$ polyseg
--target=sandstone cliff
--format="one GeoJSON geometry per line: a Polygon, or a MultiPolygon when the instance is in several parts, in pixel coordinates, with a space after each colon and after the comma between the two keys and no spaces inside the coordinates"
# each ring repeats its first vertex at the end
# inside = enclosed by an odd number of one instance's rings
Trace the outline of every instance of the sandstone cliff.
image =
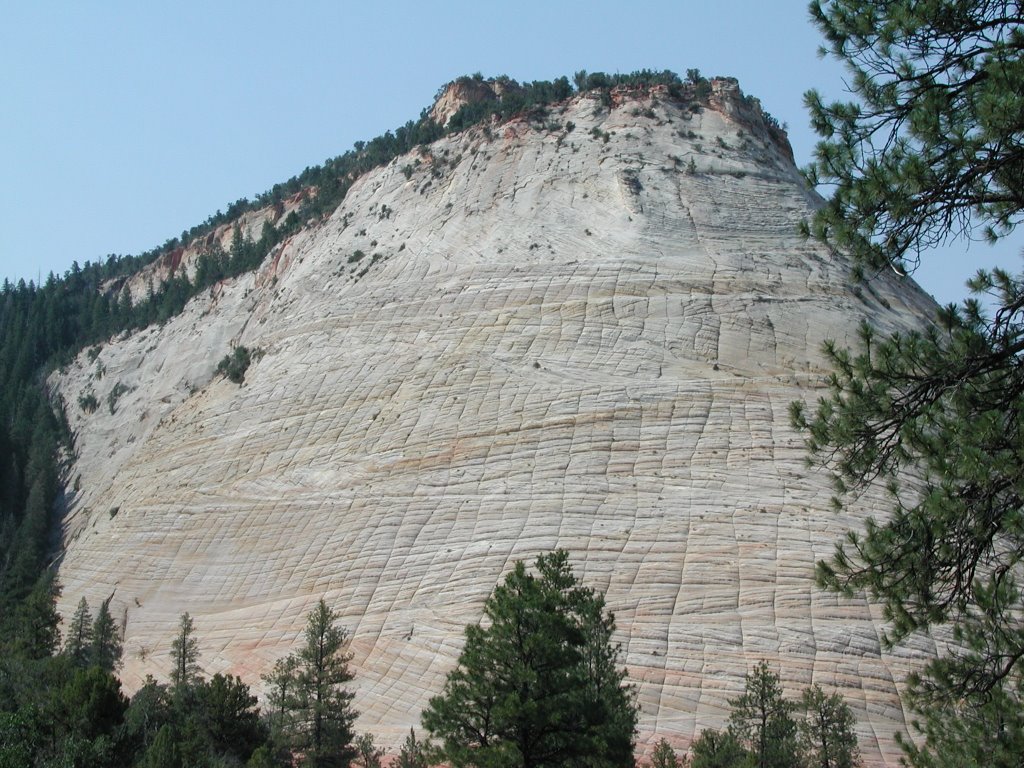
{"type": "MultiPolygon", "coordinates": [[[[787,423],[790,401],[815,398],[825,372],[820,347],[826,337],[849,342],[864,317],[885,331],[919,325],[933,307],[915,285],[883,275],[862,289],[848,283],[848,264],[796,236],[796,225],[817,203],[792,164],[784,139],[729,80],[716,81],[710,107],[696,110],[655,90],[618,91],[611,107],[584,93],[542,118],[473,128],[360,178],[334,216],[277,247],[259,271],[218,285],[165,325],[118,337],[53,378],[77,437],[61,572],[65,616],[83,594],[94,604],[108,596],[125,629],[124,680],[135,688],[145,670],[166,669],[175,619],[186,609],[195,617],[204,671],[237,673],[251,683],[296,645],[306,613],[321,596],[341,611],[352,634],[359,726],[396,745],[455,662],[465,624],[479,620],[482,602],[513,561],[565,546],[580,577],[607,593],[642,706],[641,744],[663,735],[682,747],[703,727],[720,727],[749,667],[767,658],[792,692],[812,681],[841,689],[856,710],[866,762],[896,764],[893,733],[905,728],[897,683],[929,647],[882,652],[880,614],[863,599],[841,599],[813,587],[813,565],[858,518],[830,512],[828,478],[805,469],[802,442],[787,423]],[[216,363],[237,344],[262,351],[240,387],[214,374],[216,363]],[[103,404],[91,414],[74,405],[89,391],[103,404]]],[[[868,493],[860,513],[885,509],[882,495],[868,493]]]]}

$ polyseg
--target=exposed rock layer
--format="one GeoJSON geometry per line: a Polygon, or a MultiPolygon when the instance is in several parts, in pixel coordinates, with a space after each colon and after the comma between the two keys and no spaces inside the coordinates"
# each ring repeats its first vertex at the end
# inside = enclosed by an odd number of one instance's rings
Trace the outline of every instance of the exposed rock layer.
{"type": "MultiPolygon", "coordinates": [[[[815,206],[778,138],[728,81],[718,83],[713,108],[697,111],[644,92],[618,95],[611,111],[585,95],[553,111],[542,125],[518,121],[451,137],[361,179],[331,219],[280,246],[259,271],[219,286],[166,324],[112,341],[93,359],[85,354],[56,380],[78,438],[62,577],[65,616],[83,594],[95,603],[108,596],[125,626],[125,682],[133,688],[145,672],[166,669],[175,619],[186,609],[195,619],[205,672],[228,671],[252,682],[297,644],[306,613],[321,596],[341,611],[352,638],[360,727],[397,744],[456,660],[465,624],[479,620],[482,602],[513,561],[556,547],[569,548],[577,575],[608,594],[642,707],[641,742],[664,735],[683,747],[702,727],[720,727],[749,667],[765,657],[793,693],[811,681],[839,688],[855,706],[866,762],[896,764],[893,733],[905,727],[896,683],[927,647],[881,652],[879,613],[864,601],[841,599],[813,588],[812,565],[856,519],[831,513],[827,477],[804,469],[802,441],[788,426],[788,403],[816,397],[824,372],[820,346],[827,337],[849,342],[863,317],[886,330],[919,324],[932,305],[914,284],[881,277],[862,290],[849,286],[848,265],[795,235],[796,223],[815,206]],[[217,361],[237,343],[262,351],[240,387],[213,375],[217,361]],[[103,404],[91,415],[74,405],[88,391],[103,404]]],[[[862,509],[883,508],[881,495],[867,494],[862,509]]]]}

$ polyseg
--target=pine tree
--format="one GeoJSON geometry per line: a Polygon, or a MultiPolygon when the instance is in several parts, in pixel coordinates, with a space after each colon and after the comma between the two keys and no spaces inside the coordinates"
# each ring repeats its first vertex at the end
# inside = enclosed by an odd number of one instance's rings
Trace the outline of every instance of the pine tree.
{"type": "Polygon", "coordinates": [[[410,728],[409,734],[404,741],[400,748],[395,760],[395,768],[428,768],[430,762],[427,757],[425,744],[417,740],[414,729],[410,728]]]}
{"type": "Polygon", "coordinates": [[[82,596],[69,625],[63,650],[64,655],[71,659],[73,664],[78,667],[87,667],[90,661],[93,632],[92,617],[86,598],[82,596]]]}
{"type": "Polygon", "coordinates": [[[106,766],[117,762],[117,746],[125,713],[129,705],[128,699],[122,694],[119,680],[107,671],[94,667],[74,671],[71,677],[51,699],[49,713],[57,737],[55,746],[68,757],[77,753],[79,760],[55,760],[54,764],[106,766]],[[82,759],[89,754],[92,760],[82,759]]]}
{"type": "Polygon", "coordinates": [[[371,733],[364,733],[355,739],[354,747],[356,754],[355,763],[362,768],[381,768],[383,758],[385,751],[377,746],[371,733]]]}
{"type": "Polygon", "coordinates": [[[59,629],[60,617],[56,609],[56,602],[60,595],[61,588],[57,577],[51,573],[44,573],[38,580],[27,597],[18,605],[15,622],[15,651],[26,659],[39,660],[53,656],[58,651],[60,636],[59,629]]]}
{"type": "Polygon", "coordinates": [[[578,584],[569,566],[567,553],[562,550],[537,557],[537,575],[528,573],[520,561],[485,603],[484,612],[489,624],[466,627],[466,641],[457,666],[448,676],[443,694],[432,699],[422,717],[424,726],[441,741],[440,758],[457,768],[470,765],[533,767],[542,765],[575,763],[596,766],[633,766],[632,748],[637,716],[632,688],[625,684],[625,671],[616,667],[620,648],[609,641],[615,622],[604,610],[603,597],[578,584]]]}
{"type": "Polygon", "coordinates": [[[266,713],[274,741],[281,747],[289,748],[294,730],[294,711],[297,707],[297,684],[298,660],[293,654],[283,659],[278,659],[271,672],[261,677],[266,686],[268,707],[266,713]]]}
{"type": "Polygon", "coordinates": [[[145,768],[183,768],[181,753],[178,744],[179,740],[173,727],[166,723],[159,730],[153,742],[147,750],[141,764],[145,768]]]}
{"type": "Polygon", "coordinates": [[[161,727],[172,719],[172,700],[166,685],[158,683],[151,675],[147,675],[142,686],[133,696],[124,721],[124,738],[135,746],[136,750],[144,753],[153,743],[161,727]]]}
{"type": "Polygon", "coordinates": [[[652,755],[650,764],[651,768],[683,768],[678,756],[671,746],[663,737],[656,745],[652,755]]]}
{"type": "Polygon", "coordinates": [[[794,706],[784,699],[779,677],[771,671],[766,662],[762,661],[746,676],[745,693],[729,702],[733,709],[730,716],[729,728],[747,748],[753,756],[755,768],[788,768],[801,762],[802,752],[799,742],[797,725],[792,716],[794,706]]]}
{"type": "Polygon", "coordinates": [[[296,719],[295,747],[303,757],[303,764],[318,768],[347,767],[355,754],[353,747],[355,712],[351,704],[353,694],[343,687],[354,678],[348,666],[351,657],[346,651],[347,633],[337,625],[338,615],[322,599],[308,617],[304,644],[297,656],[296,697],[295,711],[296,719]]]}
{"type": "Polygon", "coordinates": [[[177,690],[189,687],[198,680],[201,672],[198,662],[199,653],[198,642],[194,635],[194,625],[189,613],[185,611],[180,618],[178,633],[172,642],[171,651],[173,666],[171,680],[173,688],[177,690]]]}
{"type": "Polygon", "coordinates": [[[193,695],[187,709],[187,716],[198,723],[192,728],[201,734],[201,741],[205,752],[218,755],[228,762],[241,764],[248,760],[255,750],[266,743],[268,736],[267,726],[260,718],[256,698],[247,686],[237,677],[227,676],[217,673],[208,680],[199,680],[193,687],[193,695]]]}
{"type": "Polygon", "coordinates": [[[831,197],[810,223],[810,233],[856,258],[866,269],[891,268],[902,273],[916,265],[924,251],[958,236],[994,239],[1009,234],[1020,220],[1024,202],[1024,147],[1020,138],[1024,122],[1024,94],[1018,86],[1024,78],[1024,16],[1014,0],[944,0],[926,3],[904,0],[879,3],[868,0],[814,0],[810,11],[832,54],[850,68],[854,101],[826,104],[814,90],[805,96],[815,129],[822,137],[810,173],[812,181],[833,186],[831,197]]]}
{"type": "Polygon", "coordinates": [[[102,602],[93,625],[91,634],[90,663],[108,672],[114,672],[120,667],[122,652],[122,643],[120,631],[116,625],[109,609],[110,597],[102,602]]]}
{"type": "Polygon", "coordinates": [[[582,657],[586,687],[585,697],[592,702],[588,724],[592,730],[594,748],[602,763],[608,765],[632,765],[634,761],[635,736],[638,714],[635,698],[635,688],[626,682],[627,670],[617,665],[622,654],[621,644],[613,642],[615,623],[613,614],[607,611],[603,595],[590,589],[575,586],[570,591],[570,605],[582,632],[582,657]]]}
{"type": "Polygon", "coordinates": [[[808,760],[809,768],[856,768],[860,763],[859,752],[855,730],[855,719],[849,707],[838,693],[826,694],[819,685],[814,685],[804,690],[801,701],[804,717],[800,724],[808,760]]]}
{"type": "Polygon", "coordinates": [[[932,704],[913,725],[926,737],[923,746],[908,739],[900,739],[908,765],[923,768],[1020,768],[1024,754],[1024,713],[1020,706],[1022,691],[1018,689],[1009,693],[1000,686],[992,690],[988,700],[980,704],[975,701],[948,699],[944,702],[932,704]]]}
{"type": "MultiPolygon", "coordinates": [[[[979,736],[984,722],[996,729],[983,739],[996,744],[1017,726],[992,716],[992,701],[1002,701],[1010,714],[1024,709],[1024,525],[1024,429],[1024,278],[996,270],[980,271],[969,287],[988,296],[994,307],[988,311],[976,298],[942,310],[932,327],[884,339],[866,326],[855,350],[826,349],[835,368],[828,394],[810,415],[796,404],[793,422],[808,431],[811,453],[834,469],[840,502],[878,480],[891,491],[893,507],[848,536],[830,561],[819,564],[819,582],[845,594],[861,590],[880,603],[890,623],[886,641],[892,645],[941,625],[952,626],[951,650],[910,680],[911,700],[931,741],[954,731],[979,736]]],[[[831,189],[831,197],[808,225],[807,233],[852,257],[865,280],[880,269],[905,275],[937,244],[980,238],[995,240],[1010,234],[1024,216],[1024,20],[1019,3],[1006,0],[871,1],[834,0],[813,3],[810,10],[832,54],[850,68],[853,101],[827,104],[813,91],[806,96],[814,125],[821,136],[809,177],[831,189]]],[[[922,766],[939,753],[931,747],[909,753],[922,766]]]]}
{"type": "Polygon", "coordinates": [[[731,730],[717,731],[710,729],[705,729],[691,745],[691,761],[688,768],[752,768],[754,764],[754,756],[744,748],[735,734],[731,730]]]}
{"type": "MultiPolygon", "coordinates": [[[[52,492],[48,490],[49,478],[38,475],[31,483],[20,522],[8,549],[8,562],[4,563],[0,574],[5,595],[12,602],[27,598],[41,579],[46,579],[41,573],[44,567],[50,521],[50,507],[52,500],[52,492]]],[[[26,478],[31,478],[33,469],[26,468],[26,478]]]]}

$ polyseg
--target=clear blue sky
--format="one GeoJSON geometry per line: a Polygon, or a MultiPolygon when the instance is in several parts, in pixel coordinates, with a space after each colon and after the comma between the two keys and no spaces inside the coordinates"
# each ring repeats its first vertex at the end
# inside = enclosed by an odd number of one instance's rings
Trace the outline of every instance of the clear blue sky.
{"type": "MultiPolygon", "coordinates": [[[[802,103],[802,92],[814,86],[833,98],[843,95],[843,71],[837,63],[816,57],[819,35],[809,22],[804,0],[635,1],[404,2],[360,3],[320,0],[308,2],[51,2],[7,3],[0,28],[0,65],[3,107],[0,111],[0,277],[35,279],[111,253],[137,253],[161,244],[242,196],[249,197],[418,115],[444,83],[462,74],[508,75],[519,80],[548,79],[580,70],[626,72],[644,68],[731,75],[781,121],[788,123],[798,163],[808,162],[814,141],[802,103]]],[[[959,246],[919,271],[916,278],[943,302],[961,298],[964,277],[997,260],[1017,270],[1019,247],[959,246]]]]}

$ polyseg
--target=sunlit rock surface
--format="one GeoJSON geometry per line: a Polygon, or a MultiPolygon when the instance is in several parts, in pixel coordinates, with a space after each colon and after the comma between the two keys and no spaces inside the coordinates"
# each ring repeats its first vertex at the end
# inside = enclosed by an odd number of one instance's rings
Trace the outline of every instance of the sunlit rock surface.
{"type": "MultiPolygon", "coordinates": [[[[585,583],[606,591],[642,707],[640,747],[663,735],[682,748],[704,727],[721,727],[750,667],[766,658],[792,696],[811,681],[840,689],[856,710],[866,763],[896,765],[893,733],[905,728],[897,683],[929,647],[882,653],[880,613],[861,599],[841,599],[813,587],[813,565],[858,518],[831,513],[828,477],[805,468],[801,438],[788,426],[788,405],[820,395],[825,338],[849,342],[865,317],[885,331],[919,325],[932,305],[914,284],[883,275],[859,289],[850,285],[847,264],[799,238],[795,227],[816,205],[789,159],[788,147],[729,81],[720,81],[711,107],[696,112],[658,92],[618,93],[610,110],[588,95],[551,110],[545,118],[472,129],[361,178],[332,218],[279,246],[258,272],[225,283],[193,301],[181,316],[84,354],[55,380],[77,436],[61,575],[65,617],[84,594],[94,606],[107,596],[126,633],[123,679],[133,689],[147,672],[167,678],[170,640],[182,611],[194,616],[205,673],[230,672],[252,683],[298,644],[306,614],[320,597],[340,611],[351,634],[360,728],[396,746],[456,661],[465,624],[479,620],[482,603],[513,561],[564,546],[585,583]],[[234,344],[262,352],[239,387],[213,372],[234,344]],[[92,414],[77,405],[90,392],[101,404],[92,414]]],[[[884,498],[868,493],[859,510],[885,511],[884,498]]]]}

